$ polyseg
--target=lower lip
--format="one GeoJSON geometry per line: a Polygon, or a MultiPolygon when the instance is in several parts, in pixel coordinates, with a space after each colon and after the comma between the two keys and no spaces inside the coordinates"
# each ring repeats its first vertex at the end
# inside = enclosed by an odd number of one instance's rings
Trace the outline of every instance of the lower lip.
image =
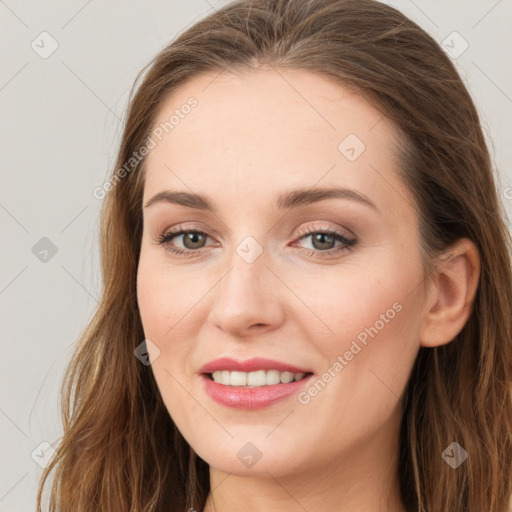
{"type": "Polygon", "coordinates": [[[312,374],[300,380],[285,384],[268,385],[251,388],[228,386],[215,382],[205,375],[200,375],[204,381],[206,392],[216,402],[223,405],[234,408],[254,410],[263,408],[285,399],[299,392],[313,376],[312,374]]]}

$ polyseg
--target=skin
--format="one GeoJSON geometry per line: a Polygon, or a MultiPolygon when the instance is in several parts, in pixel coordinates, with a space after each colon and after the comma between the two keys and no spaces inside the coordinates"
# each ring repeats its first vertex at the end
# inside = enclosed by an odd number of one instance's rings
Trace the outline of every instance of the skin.
{"type": "Polygon", "coordinates": [[[431,284],[424,291],[418,220],[410,193],[398,178],[394,152],[400,136],[390,122],[349,89],[313,73],[262,68],[241,73],[206,74],[193,78],[163,104],[154,126],[165,121],[193,95],[199,104],[148,154],[143,204],[159,192],[170,189],[207,195],[218,208],[215,213],[161,201],[145,208],[138,277],[138,301],[145,335],[160,350],[151,367],[169,414],[195,452],[209,464],[211,489],[204,511],[382,511],[405,511],[398,489],[398,435],[402,412],[401,401],[419,346],[433,347],[452,341],[470,315],[479,271],[478,251],[469,240],[460,240],[440,263],[431,284]],[[396,304],[402,307],[307,405],[294,396],[264,409],[251,411],[228,408],[213,401],[205,391],[197,370],[205,363],[222,356],[243,360],[263,356],[310,369],[319,377],[350,349],[352,341],[396,304]],[[346,198],[331,198],[289,210],[277,209],[277,195],[296,189],[334,186],[356,190],[371,200],[377,208],[346,198]],[[187,243],[183,235],[175,237],[166,247],[197,248],[194,256],[173,255],[155,240],[158,236],[179,225],[207,233],[208,237],[187,243]],[[298,230],[313,226],[317,232],[334,228],[357,240],[355,246],[336,252],[343,244],[328,237],[323,245],[298,230]],[[367,148],[352,162],[337,147],[350,134],[356,134],[367,148]],[[263,253],[249,264],[235,250],[248,235],[256,240],[263,253]],[[260,461],[248,468],[236,455],[249,441],[262,453],[260,461]]]}

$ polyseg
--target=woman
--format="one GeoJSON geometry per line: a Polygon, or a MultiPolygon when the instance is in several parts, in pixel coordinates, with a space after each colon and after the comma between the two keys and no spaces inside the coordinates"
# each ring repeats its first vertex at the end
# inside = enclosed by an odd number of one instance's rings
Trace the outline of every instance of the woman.
{"type": "Polygon", "coordinates": [[[44,473],[38,496],[39,510],[44,482],[55,468],[50,510],[213,511],[244,510],[505,512],[512,489],[512,382],[510,238],[498,199],[488,152],[474,104],[451,62],[431,37],[397,10],[372,0],[240,0],[193,25],[155,58],[132,98],[116,167],[109,182],[94,194],[103,195],[101,251],[104,288],[100,307],[82,339],[64,382],[64,436],[51,466],[44,473]]]}

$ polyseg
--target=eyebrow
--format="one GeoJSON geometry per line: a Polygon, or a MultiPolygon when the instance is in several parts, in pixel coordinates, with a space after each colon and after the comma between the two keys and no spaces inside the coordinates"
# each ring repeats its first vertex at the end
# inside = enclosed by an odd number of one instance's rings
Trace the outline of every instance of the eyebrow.
{"type": "MultiPolygon", "coordinates": [[[[347,188],[322,188],[320,189],[302,189],[285,192],[278,197],[276,204],[279,209],[291,209],[333,198],[338,198],[352,200],[368,206],[377,211],[378,209],[374,202],[365,195],[355,190],[347,188]]],[[[146,202],[145,208],[161,202],[181,205],[187,207],[202,210],[216,212],[218,209],[214,202],[205,195],[180,191],[165,190],[156,194],[146,202]]]]}

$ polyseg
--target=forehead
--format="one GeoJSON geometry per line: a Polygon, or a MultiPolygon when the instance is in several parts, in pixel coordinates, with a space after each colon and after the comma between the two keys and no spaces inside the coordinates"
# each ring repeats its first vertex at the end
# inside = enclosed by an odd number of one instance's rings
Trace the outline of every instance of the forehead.
{"type": "Polygon", "coordinates": [[[175,185],[208,195],[228,198],[232,194],[254,194],[256,190],[263,196],[274,196],[283,189],[322,186],[343,186],[358,189],[385,208],[392,192],[407,193],[397,177],[395,151],[399,136],[392,124],[352,89],[342,86],[328,78],[301,70],[288,71],[271,68],[234,73],[220,72],[203,74],[191,79],[163,103],[153,126],[153,133],[159,130],[159,137],[152,136],[156,144],[147,158],[144,198],[175,185]]]}

